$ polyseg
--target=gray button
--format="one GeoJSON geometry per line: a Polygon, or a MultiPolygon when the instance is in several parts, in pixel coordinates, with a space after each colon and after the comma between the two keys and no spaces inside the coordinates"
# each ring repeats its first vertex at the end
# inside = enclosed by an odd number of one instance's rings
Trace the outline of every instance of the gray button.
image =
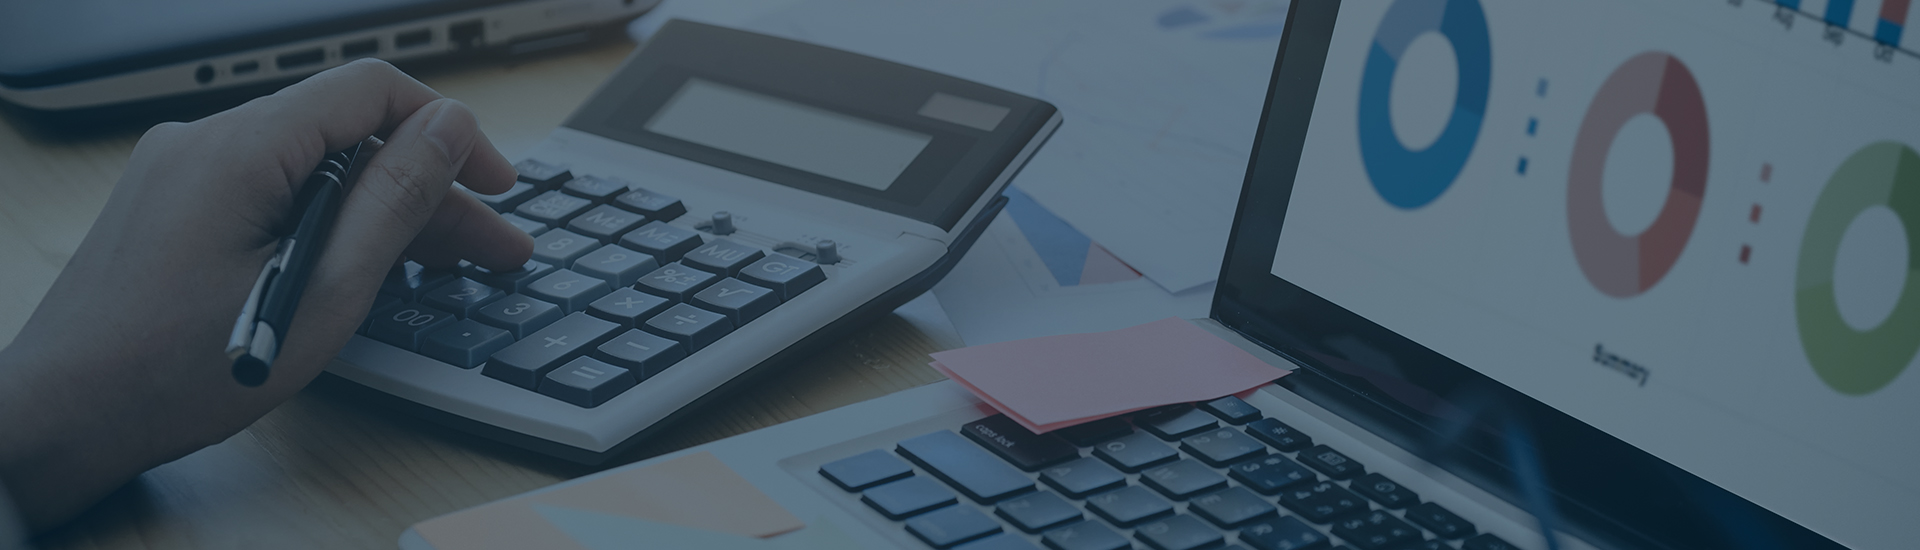
{"type": "Polygon", "coordinates": [[[452,314],[419,304],[402,304],[382,312],[372,322],[369,329],[369,335],[377,340],[411,351],[416,351],[424,334],[432,330],[456,321],[452,314]]]}
{"type": "Polygon", "coordinates": [[[534,281],[555,270],[552,265],[535,260],[530,260],[519,269],[508,271],[496,271],[471,264],[464,265],[462,271],[465,276],[487,285],[510,292],[521,292],[534,281]]]}
{"type": "Polygon", "coordinates": [[[650,255],[631,250],[617,245],[605,245],[575,260],[572,270],[606,280],[614,287],[632,286],[641,277],[659,267],[657,261],[650,255]]]}
{"type": "Polygon", "coordinates": [[[537,281],[528,287],[527,295],[556,304],[569,313],[585,309],[591,302],[604,296],[610,292],[610,288],[605,281],[565,269],[561,269],[537,281]]]}
{"type": "Polygon", "coordinates": [[[641,291],[668,298],[676,302],[684,301],[718,280],[720,276],[713,273],[690,268],[676,262],[665,265],[641,278],[638,282],[636,288],[641,291]]]}
{"type": "Polygon", "coordinates": [[[379,292],[390,294],[408,302],[419,301],[425,293],[453,279],[457,275],[453,269],[429,269],[413,261],[405,261],[390,270],[383,282],[379,292]]]}
{"type": "Polygon", "coordinates": [[[637,380],[627,369],[605,363],[589,357],[579,357],[546,374],[545,379],[540,382],[538,392],[584,408],[591,408],[603,403],[637,384],[637,380]]]}
{"type": "Polygon", "coordinates": [[[549,190],[572,177],[570,171],[563,166],[547,163],[532,159],[526,159],[514,164],[519,181],[529,183],[543,190],[549,190]]]}
{"type": "Polygon", "coordinates": [[[561,188],[567,194],[590,199],[597,203],[604,203],[627,190],[629,182],[615,178],[590,175],[583,175],[567,181],[561,188]]]}
{"type": "Polygon", "coordinates": [[[640,292],[630,288],[620,288],[593,302],[586,308],[589,314],[621,325],[628,328],[636,328],[640,322],[650,318],[669,306],[672,302],[668,299],[640,292]]]}
{"type": "Polygon", "coordinates": [[[682,303],[675,305],[644,323],[642,328],[657,335],[681,342],[687,346],[689,353],[695,352],[711,344],[732,331],[734,327],[727,316],[682,303]]]}
{"type": "Polygon", "coordinates": [[[563,225],[567,220],[592,206],[592,200],[570,196],[557,191],[548,191],[518,206],[514,211],[518,215],[537,221],[556,226],[563,225]]]}
{"type": "Polygon", "coordinates": [[[451,312],[462,318],[470,317],[477,309],[493,301],[504,297],[506,293],[469,278],[462,277],[438,287],[426,294],[423,303],[442,310],[451,312]]]}
{"type": "Polygon", "coordinates": [[[775,253],[764,258],[741,270],[738,276],[749,283],[773,289],[779,293],[783,301],[789,300],[826,279],[823,269],[816,264],[782,254],[775,253]]]}
{"type": "Polygon", "coordinates": [[[726,314],[735,326],[740,326],[766,313],[781,303],[778,297],[769,289],[749,284],[738,279],[726,278],[697,293],[690,302],[703,309],[726,314]]]}
{"type": "Polygon", "coordinates": [[[401,299],[389,294],[381,293],[376,295],[375,301],[369,312],[356,332],[365,335],[372,322],[381,312],[390,307],[403,303],[401,299]]]}
{"type": "Polygon", "coordinates": [[[686,348],[679,342],[637,330],[630,330],[595,348],[590,354],[601,361],[626,368],[634,373],[638,381],[643,381],[659,373],[687,356],[686,348]]]}
{"type": "Polygon", "coordinates": [[[718,239],[687,252],[680,262],[689,266],[731,276],[737,274],[746,266],[765,257],[765,253],[761,249],[728,239],[718,239]]]}
{"type": "Polygon", "coordinates": [[[565,362],[579,356],[611,335],[618,328],[614,324],[579,313],[574,313],[495,353],[482,370],[485,375],[528,389],[535,389],[540,379],[544,374],[565,362]]]}
{"type": "Polygon", "coordinates": [[[505,330],[485,325],[470,319],[458,321],[428,334],[421,344],[419,351],[422,355],[466,369],[474,368],[486,361],[489,356],[513,343],[513,336],[505,330]]]}
{"type": "Polygon", "coordinates": [[[533,197],[538,193],[533,185],[523,182],[515,182],[508,191],[497,195],[487,195],[476,192],[461,186],[462,190],[468,193],[497,212],[504,213],[511,212],[516,206],[533,197]]]}
{"type": "Polygon", "coordinates": [[[509,223],[531,236],[538,236],[550,229],[550,227],[542,223],[522,217],[516,214],[510,213],[505,213],[500,216],[509,223]]]}
{"type": "Polygon", "coordinates": [[[479,309],[472,318],[487,324],[507,330],[516,338],[521,338],[562,318],[564,314],[557,305],[516,293],[479,309]]]}
{"type": "Polygon", "coordinates": [[[670,221],[684,214],[687,210],[679,199],[643,189],[636,188],[615,198],[614,204],[625,209],[646,215],[650,218],[662,221],[670,221]]]}
{"type": "Polygon", "coordinates": [[[592,237],[603,243],[611,243],[620,235],[640,225],[646,220],[644,216],[619,209],[609,205],[599,205],[576,217],[566,227],[573,232],[592,237]]]}
{"type": "Polygon", "coordinates": [[[652,221],[628,233],[621,238],[620,244],[628,248],[652,255],[659,261],[665,262],[677,260],[688,251],[700,245],[702,240],[698,233],[692,230],[670,225],[659,221],[652,221]]]}
{"type": "Polygon", "coordinates": [[[563,229],[554,229],[534,238],[533,259],[560,267],[570,267],[574,260],[597,248],[600,244],[598,240],[563,229]]]}

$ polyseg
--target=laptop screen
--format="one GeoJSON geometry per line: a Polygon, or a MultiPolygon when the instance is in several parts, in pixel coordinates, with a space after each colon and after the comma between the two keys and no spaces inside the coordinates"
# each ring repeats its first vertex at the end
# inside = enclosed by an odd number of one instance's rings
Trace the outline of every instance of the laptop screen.
{"type": "Polygon", "coordinates": [[[1299,7],[1281,63],[1223,286],[1222,307],[1251,309],[1291,335],[1272,340],[1333,370],[1357,373],[1390,400],[1436,413],[1474,407],[1460,401],[1461,381],[1491,382],[1521,401],[1543,405],[1821,535],[1855,547],[1895,547],[1920,536],[1919,503],[1920,374],[1908,373],[1920,345],[1920,95],[1920,58],[1902,40],[1909,0],[1762,0],[1567,2],[1472,0],[1385,0],[1299,7]],[[1435,395],[1444,406],[1418,403],[1417,395],[1435,395]]]}

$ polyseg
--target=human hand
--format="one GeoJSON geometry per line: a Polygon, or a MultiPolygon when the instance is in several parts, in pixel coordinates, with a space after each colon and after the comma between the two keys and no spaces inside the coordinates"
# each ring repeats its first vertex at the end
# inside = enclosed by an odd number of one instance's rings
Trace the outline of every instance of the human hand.
{"type": "Polygon", "coordinates": [[[480,132],[472,112],[381,61],[361,61],[326,71],[274,94],[192,123],[158,125],[143,136],[100,217],[23,330],[0,358],[0,479],[36,528],[58,524],[141,472],[227,438],[262,416],[317,376],[365,317],[385,274],[402,255],[429,266],[451,266],[463,258],[489,268],[513,269],[528,260],[533,241],[472,197],[449,189],[453,180],[482,193],[503,193],[515,182],[515,170],[480,132]],[[293,197],[325,153],[346,148],[372,134],[386,142],[377,151],[360,153],[364,170],[348,194],[265,386],[249,389],[232,380],[224,347],[236,315],[278,239],[273,230],[291,223],[293,197]]]}

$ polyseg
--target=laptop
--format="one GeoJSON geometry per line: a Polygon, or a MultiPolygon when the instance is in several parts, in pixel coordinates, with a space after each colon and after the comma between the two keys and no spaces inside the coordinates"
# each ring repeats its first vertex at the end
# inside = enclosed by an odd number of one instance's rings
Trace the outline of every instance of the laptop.
{"type": "MultiPolygon", "coordinates": [[[[1861,17],[1905,18],[1904,0],[1863,16],[1801,11],[1797,2],[1571,2],[1403,0],[1293,3],[1209,318],[1193,322],[1291,374],[1246,396],[1165,408],[1034,436],[950,381],[909,390],[544,489],[562,490],[693,453],[710,453],[790,512],[837,526],[862,548],[1240,549],[1909,548],[1920,536],[1919,434],[1907,426],[1920,415],[1920,382],[1902,374],[1920,342],[1908,321],[1920,313],[1907,271],[1916,257],[1920,115],[1911,96],[1886,91],[1920,89],[1914,58],[1891,36],[1848,31],[1861,17]],[[1222,452],[1218,440],[1258,441],[1222,452]]],[[[418,528],[403,535],[403,547],[436,547],[418,528]]]]}

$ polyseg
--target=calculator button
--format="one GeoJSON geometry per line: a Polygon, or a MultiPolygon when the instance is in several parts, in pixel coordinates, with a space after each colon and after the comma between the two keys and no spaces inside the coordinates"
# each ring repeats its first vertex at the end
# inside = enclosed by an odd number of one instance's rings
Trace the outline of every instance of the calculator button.
{"type": "Polygon", "coordinates": [[[1327,523],[1337,517],[1356,511],[1367,509],[1366,500],[1331,482],[1322,481],[1314,484],[1297,486],[1284,491],[1280,499],[1281,504],[1300,516],[1316,523],[1327,523]]]}
{"type": "Polygon", "coordinates": [[[825,273],[819,265],[783,254],[775,253],[757,261],[740,271],[739,277],[747,282],[773,289],[779,292],[783,302],[792,299],[826,279],[825,273]]]}
{"type": "Polygon", "coordinates": [[[623,235],[619,242],[622,246],[654,256],[659,261],[676,261],[687,252],[701,245],[703,241],[697,232],[655,220],[623,235]]]}
{"type": "Polygon", "coordinates": [[[1035,485],[1026,475],[1002,461],[990,453],[952,431],[941,430],[899,442],[896,450],[905,457],[917,463],[935,476],[951,484],[976,501],[984,504],[991,503],[1031,490],[1035,485]]]}
{"type": "Polygon", "coordinates": [[[516,293],[482,307],[473,315],[473,319],[509,331],[516,339],[522,338],[559,320],[566,314],[556,305],[521,294],[516,293]]]}
{"type": "Polygon", "coordinates": [[[1176,459],[1178,454],[1174,449],[1150,435],[1142,433],[1135,433],[1120,438],[1096,445],[1092,454],[1127,472],[1137,472],[1148,467],[1176,459]]]}
{"type": "Polygon", "coordinates": [[[1045,491],[1040,491],[1004,501],[996,507],[996,513],[1009,521],[1022,530],[1031,533],[1037,533],[1066,523],[1083,519],[1081,510],[1068,501],[1053,493],[1045,491]]]}
{"type": "Polygon", "coordinates": [[[1034,471],[1079,457],[1078,449],[1052,434],[1034,434],[1004,414],[995,415],[962,425],[961,433],[1024,471],[1034,471]]]}
{"type": "Polygon", "coordinates": [[[1244,428],[1251,435],[1282,452],[1293,452],[1313,445],[1311,438],[1276,419],[1267,418],[1254,421],[1244,428]]]}
{"type": "Polygon", "coordinates": [[[548,191],[516,207],[514,213],[529,219],[556,226],[563,225],[571,218],[592,206],[592,200],[566,195],[558,191],[548,191]]]}
{"type": "Polygon", "coordinates": [[[550,229],[546,224],[525,218],[509,212],[501,214],[501,218],[510,224],[526,233],[530,236],[537,237],[550,229]]]}
{"type": "Polygon", "coordinates": [[[1378,473],[1368,473],[1352,481],[1349,486],[1354,491],[1389,509],[1400,509],[1410,506],[1419,502],[1419,497],[1412,491],[1378,473]]]}
{"type": "Polygon", "coordinates": [[[1267,450],[1266,446],[1237,429],[1223,428],[1188,437],[1182,440],[1180,449],[1214,467],[1219,467],[1248,458],[1265,454],[1267,450]]]}
{"type": "Polygon", "coordinates": [[[954,550],[1040,550],[1023,537],[1010,533],[1002,533],[993,535],[954,547],[954,550]]]}
{"type": "Polygon", "coordinates": [[[1336,480],[1343,480],[1352,478],[1364,473],[1364,468],[1358,463],[1325,445],[1319,445],[1299,452],[1298,458],[1300,462],[1307,465],[1336,480]]]}
{"type": "Polygon", "coordinates": [[[681,262],[689,266],[731,276],[739,273],[744,267],[765,257],[765,253],[759,248],[750,246],[728,239],[717,239],[686,253],[681,262]]]}
{"type": "Polygon", "coordinates": [[[1088,509],[1098,515],[1119,526],[1126,527],[1144,521],[1172,513],[1174,508],[1171,503],[1144,488],[1137,486],[1130,486],[1093,496],[1088,501],[1088,509]]]}
{"type": "Polygon", "coordinates": [[[820,474],[843,489],[852,492],[858,492],[873,486],[912,476],[913,471],[910,465],[891,454],[881,450],[872,450],[857,455],[825,464],[819,470],[820,474]]]}
{"type": "Polygon", "coordinates": [[[637,330],[628,330],[622,334],[597,347],[590,354],[597,359],[632,371],[636,381],[643,381],[663,371],[668,367],[687,356],[686,348],[678,342],[637,330]]]}
{"type": "Polygon", "coordinates": [[[614,288],[632,286],[641,277],[660,267],[652,256],[615,245],[605,245],[575,260],[572,269],[578,272],[608,281],[614,288]]]}
{"type": "Polygon", "coordinates": [[[550,273],[555,269],[552,265],[534,260],[530,260],[520,268],[509,271],[496,271],[470,264],[463,266],[463,272],[465,276],[487,285],[509,292],[522,292],[533,282],[550,273]]]}
{"type": "Polygon", "coordinates": [[[1471,536],[1477,531],[1473,524],[1435,503],[1427,502],[1409,507],[1405,513],[1406,519],[1427,529],[1440,538],[1453,539],[1471,536]]]}
{"type": "Polygon", "coordinates": [[[1125,550],[1133,548],[1127,539],[1102,523],[1095,521],[1085,521],[1070,524],[1047,532],[1042,538],[1044,544],[1051,550],[1125,550]]]}
{"type": "Polygon", "coordinates": [[[1233,425],[1241,425],[1263,417],[1259,410],[1238,397],[1229,395],[1199,405],[1200,408],[1233,425]]]}
{"type": "Polygon", "coordinates": [[[1186,405],[1178,405],[1143,413],[1135,418],[1135,424],[1167,441],[1174,441],[1218,427],[1218,421],[1211,415],[1186,405]]]}
{"type": "Polygon", "coordinates": [[[627,192],[619,195],[614,200],[614,204],[622,208],[645,215],[653,219],[664,221],[671,221],[686,213],[686,209],[679,199],[647,190],[635,188],[627,192]]]}
{"type": "Polygon", "coordinates": [[[1267,455],[1260,458],[1237,463],[1229,468],[1229,476],[1247,487],[1264,494],[1271,495],[1296,484],[1317,481],[1317,477],[1312,471],[1288,458],[1278,455],[1267,455]]]}
{"type": "Polygon", "coordinates": [[[899,520],[942,507],[954,504],[957,500],[953,492],[935,481],[922,477],[907,477],[907,478],[874,487],[864,492],[861,500],[890,519],[899,520]]]}
{"type": "Polygon", "coordinates": [[[1410,542],[1419,541],[1423,536],[1419,529],[1385,511],[1374,510],[1366,513],[1352,515],[1334,522],[1332,533],[1361,550],[1380,550],[1410,542]]]}
{"type": "Polygon", "coordinates": [[[1518,546],[1512,544],[1491,534],[1481,534],[1472,537],[1463,542],[1460,550],[1518,550],[1518,546]]]}
{"type": "Polygon", "coordinates": [[[589,304],[587,311],[590,315],[613,322],[627,328],[638,328],[640,323],[651,318],[671,305],[671,301],[665,298],[639,292],[630,288],[620,288],[589,304]]]}
{"type": "Polygon", "coordinates": [[[562,191],[568,194],[589,199],[597,203],[603,204],[627,190],[628,182],[615,178],[590,175],[583,175],[566,181],[561,187],[562,191]]]}
{"type": "Polygon", "coordinates": [[[596,239],[578,234],[564,229],[554,229],[534,238],[533,259],[559,267],[570,267],[576,259],[598,248],[601,244],[596,239]]]}
{"type": "Polygon", "coordinates": [[[518,173],[518,181],[529,183],[543,190],[549,190],[561,183],[573,177],[570,171],[563,166],[547,163],[532,159],[525,159],[513,165],[518,173]]]}
{"type": "Polygon", "coordinates": [[[505,330],[485,325],[471,319],[461,320],[428,334],[421,344],[419,352],[423,355],[467,370],[484,363],[492,354],[513,343],[513,336],[505,330]]]}
{"type": "Polygon", "coordinates": [[[1243,487],[1231,487],[1224,490],[1196,497],[1189,503],[1189,511],[1206,519],[1223,528],[1233,528],[1254,521],[1275,516],[1278,512],[1274,505],[1243,487]]]}
{"type": "Polygon", "coordinates": [[[617,327],[609,322],[593,318],[581,313],[574,313],[495,353],[483,368],[484,375],[532,390],[547,372],[580,355],[613,334],[617,327]]]}
{"type": "Polygon", "coordinates": [[[725,315],[700,309],[690,305],[682,303],[673,306],[643,323],[641,328],[660,336],[686,344],[689,354],[696,352],[733,331],[734,327],[725,315]]]}
{"type": "Polygon", "coordinates": [[[374,302],[367,315],[356,332],[363,335],[366,334],[368,329],[371,325],[372,321],[376,318],[385,310],[403,303],[402,299],[389,294],[381,293],[376,295],[374,302]]]}
{"type": "Polygon", "coordinates": [[[712,273],[690,268],[676,262],[666,265],[642,277],[634,288],[641,291],[667,298],[676,302],[682,302],[719,280],[720,276],[712,273]]]}
{"type": "Polygon", "coordinates": [[[1142,524],[1136,528],[1135,537],[1156,550],[1196,550],[1213,547],[1220,544],[1225,540],[1223,535],[1199,520],[1187,515],[1178,515],[1142,524]]]}
{"type": "Polygon", "coordinates": [[[547,373],[544,379],[540,381],[538,391],[543,394],[585,408],[596,407],[637,384],[633,375],[626,369],[605,363],[589,357],[579,357],[547,373]]]}
{"type": "Polygon", "coordinates": [[[390,294],[407,302],[417,302],[429,291],[452,280],[456,274],[454,270],[440,269],[430,269],[412,261],[405,261],[390,270],[383,282],[380,292],[390,294]]]}
{"type": "Polygon", "coordinates": [[[644,216],[618,209],[608,205],[599,205],[574,218],[567,224],[567,229],[576,233],[594,238],[601,243],[611,243],[624,233],[631,230],[647,220],[644,216]]]}
{"type": "Polygon", "coordinates": [[[515,182],[508,191],[497,195],[488,195],[476,192],[461,186],[462,190],[467,192],[475,198],[495,211],[501,213],[511,212],[513,208],[539,193],[532,184],[521,182],[515,182]]]}
{"type": "Polygon", "coordinates": [[[1102,442],[1133,433],[1132,427],[1121,418],[1111,417],[1059,429],[1052,433],[1075,445],[1083,447],[1090,447],[1102,442]]]}
{"type": "Polygon", "coordinates": [[[909,519],[906,523],[907,530],[917,538],[937,549],[947,549],[964,542],[1000,532],[1002,528],[997,522],[977,509],[969,506],[951,506],[909,519]]]}
{"type": "Polygon", "coordinates": [[[741,326],[772,310],[780,302],[771,290],[748,284],[740,280],[728,277],[695,294],[690,303],[705,309],[722,313],[728,316],[735,326],[741,326]]]}
{"type": "Polygon", "coordinates": [[[479,308],[505,296],[504,292],[466,277],[460,277],[427,293],[423,301],[427,305],[452,313],[461,318],[469,317],[479,308]]]}
{"type": "Polygon", "coordinates": [[[1172,499],[1185,500],[1199,494],[1223,488],[1227,485],[1227,479],[1216,471],[1196,461],[1189,459],[1184,459],[1141,472],[1140,481],[1172,499]]]}
{"type": "Polygon", "coordinates": [[[592,302],[608,294],[611,290],[605,281],[566,269],[561,269],[531,284],[525,293],[531,296],[558,305],[565,311],[569,313],[583,310],[592,302]]]}
{"type": "Polygon", "coordinates": [[[1325,550],[1331,546],[1331,540],[1324,534],[1295,517],[1288,516],[1255,524],[1242,530],[1239,535],[1240,541],[1258,550],[1325,550]]]}
{"type": "Polygon", "coordinates": [[[391,308],[373,321],[369,329],[369,335],[375,339],[411,351],[417,351],[421,340],[426,333],[454,322],[455,318],[452,314],[419,304],[407,304],[399,307],[391,308]]]}
{"type": "Polygon", "coordinates": [[[1068,462],[1040,470],[1041,480],[1067,496],[1077,499],[1085,498],[1090,495],[1123,486],[1127,480],[1125,475],[1107,464],[1092,458],[1080,458],[1068,462]]]}

